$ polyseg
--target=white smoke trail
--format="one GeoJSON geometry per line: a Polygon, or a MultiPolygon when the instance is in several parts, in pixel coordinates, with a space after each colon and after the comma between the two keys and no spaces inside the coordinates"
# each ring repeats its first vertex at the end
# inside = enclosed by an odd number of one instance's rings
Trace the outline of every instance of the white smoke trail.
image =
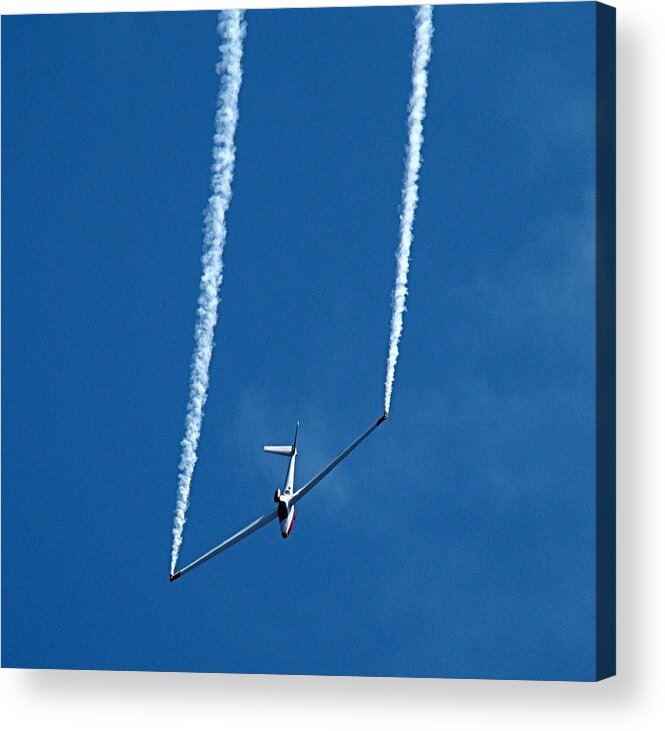
{"type": "Polygon", "coordinates": [[[238,98],[242,80],[242,53],[246,27],[243,18],[243,10],[226,10],[219,13],[217,30],[221,38],[220,57],[216,69],[220,77],[212,152],[213,162],[211,169],[211,193],[204,218],[204,251],[195,330],[195,345],[191,364],[189,397],[179,471],[176,509],[174,513],[171,575],[175,570],[183,535],[192,477],[196,461],[204,407],[207,397],[210,361],[212,356],[214,331],[217,320],[219,293],[223,272],[222,256],[226,237],[225,215],[230,201],[235,159],[234,138],[238,120],[238,98]]]}
{"type": "Polygon", "coordinates": [[[433,32],[432,5],[423,5],[418,8],[415,21],[415,38],[412,59],[412,88],[409,106],[407,155],[402,193],[402,209],[400,219],[400,239],[396,254],[397,261],[395,286],[393,292],[393,305],[385,387],[385,413],[389,412],[390,408],[401,334],[406,301],[410,251],[413,238],[412,230],[418,199],[418,181],[421,162],[421,149],[423,141],[423,124],[425,113],[428,77],[427,67],[431,54],[431,43],[433,32]]]}

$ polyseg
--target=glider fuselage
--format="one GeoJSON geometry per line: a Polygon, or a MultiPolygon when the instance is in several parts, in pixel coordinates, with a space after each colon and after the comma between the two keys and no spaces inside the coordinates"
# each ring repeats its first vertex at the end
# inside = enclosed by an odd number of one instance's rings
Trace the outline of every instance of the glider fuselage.
{"type": "Polygon", "coordinates": [[[287,499],[281,498],[278,505],[278,517],[280,525],[281,534],[283,538],[287,538],[292,530],[295,519],[295,505],[291,504],[287,499]]]}
{"type": "Polygon", "coordinates": [[[287,538],[292,530],[295,519],[295,504],[291,503],[294,492],[296,459],[298,453],[297,449],[298,425],[297,423],[294,441],[291,446],[268,446],[264,447],[264,451],[270,453],[283,455],[289,457],[289,463],[285,479],[283,490],[276,489],[274,496],[274,500],[277,504],[277,510],[281,533],[283,538],[287,538]]]}

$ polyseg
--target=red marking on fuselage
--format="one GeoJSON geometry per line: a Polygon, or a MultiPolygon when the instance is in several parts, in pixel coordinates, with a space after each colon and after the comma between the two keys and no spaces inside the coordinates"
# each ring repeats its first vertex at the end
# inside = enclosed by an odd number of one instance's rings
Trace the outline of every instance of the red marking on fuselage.
{"type": "Polygon", "coordinates": [[[295,509],[294,507],[293,517],[286,533],[287,538],[289,536],[294,524],[296,515],[295,514],[295,509]]]}

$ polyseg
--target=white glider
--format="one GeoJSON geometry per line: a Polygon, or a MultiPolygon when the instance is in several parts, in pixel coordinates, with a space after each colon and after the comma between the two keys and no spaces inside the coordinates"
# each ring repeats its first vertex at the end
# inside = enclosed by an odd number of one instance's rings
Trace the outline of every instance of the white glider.
{"type": "Polygon", "coordinates": [[[294,492],[295,474],[295,464],[298,451],[297,447],[298,429],[297,425],[293,444],[289,446],[265,446],[263,451],[289,457],[289,465],[287,471],[283,490],[277,489],[273,498],[278,507],[260,517],[197,559],[169,577],[171,582],[239,542],[275,519],[279,519],[282,537],[287,538],[292,530],[295,519],[295,504],[323,479],[362,442],[384,421],[388,418],[388,412],[384,414],[319,473],[302,487],[294,492]]]}

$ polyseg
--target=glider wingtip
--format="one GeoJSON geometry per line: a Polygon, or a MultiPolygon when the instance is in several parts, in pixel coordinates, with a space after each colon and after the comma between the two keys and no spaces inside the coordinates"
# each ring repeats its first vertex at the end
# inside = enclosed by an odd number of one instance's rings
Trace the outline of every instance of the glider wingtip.
{"type": "Polygon", "coordinates": [[[171,574],[169,577],[169,581],[172,582],[174,581],[181,576],[181,572],[179,571],[174,574],[171,574]]]}

